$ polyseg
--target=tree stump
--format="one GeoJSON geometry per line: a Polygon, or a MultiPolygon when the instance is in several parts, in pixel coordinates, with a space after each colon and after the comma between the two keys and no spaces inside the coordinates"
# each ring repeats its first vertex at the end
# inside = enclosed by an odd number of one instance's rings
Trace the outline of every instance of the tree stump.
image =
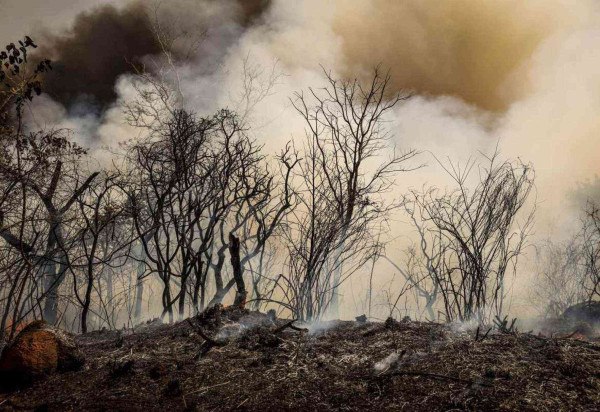
{"type": "Polygon", "coordinates": [[[52,373],[75,370],[83,366],[84,358],[71,335],[66,332],[51,326],[42,321],[35,321],[23,329],[12,342],[5,348],[0,357],[0,381],[5,385],[17,385],[30,383],[52,373]]]}

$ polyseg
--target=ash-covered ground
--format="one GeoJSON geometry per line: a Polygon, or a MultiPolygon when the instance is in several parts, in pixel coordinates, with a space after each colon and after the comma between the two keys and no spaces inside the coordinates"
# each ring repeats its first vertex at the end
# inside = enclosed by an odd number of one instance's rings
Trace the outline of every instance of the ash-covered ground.
{"type": "Polygon", "coordinates": [[[600,408],[600,340],[570,333],[561,337],[546,337],[512,331],[460,328],[442,324],[391,320],[381,323],[344,321],[311,325],[305,330],[303,325],[236,308],[212,311],[195,318],[172,325],[149,323],[130,331],[93,332],[75,337],[87,361],[79,371],[54,374],[30,387],[0,394],[0,408],[7,410],[194,410],[207,411],[230,410],[399,410],[415,411],[458,410],[520,410],[542,411],[573,410],[592,411],[600,408]]]}

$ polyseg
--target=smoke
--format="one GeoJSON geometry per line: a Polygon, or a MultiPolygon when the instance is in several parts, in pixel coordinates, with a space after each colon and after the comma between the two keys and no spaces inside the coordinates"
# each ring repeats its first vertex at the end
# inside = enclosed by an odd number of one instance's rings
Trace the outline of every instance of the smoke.
{"type": "MultiPolygon", "coordinates": [[[[365,77],[377,63],[391,71],[394,90],[411,90],[416,96],[396,110],[393,127],[399,146],[411,146],[441,155],[468,157],[477,149],[487,150],[498,143],[504,152],[532,161],[538,170],[542,200],[564,206],[575,182],[583,182],[596,175],[599,123],[595,114],[600,108],[596,91],[600,84],[596,68],[600,58],[597,44],[600,21],[595,1],[542,0],[487,2],[468,0],[374,0],[359,2],[340,0],[326,3],[310,0],[299,2],[252,0],[248,1],[177,0],[161,3],[135,1],[93,8],[75,17],[69,29],[38,41],[55,62],[55,69],[45,81],[49,97],[67,108],[68,115],[81,118],[97,107],[109,110],[118,97],[126,98],[131,91],[126,77],[137,63],[152,69],[152,59],[160,55],[161,47],[155,36],[156,26],[180,29],[179,34],[201,33],[203,39],[192,49],[189,41],[162,41],[178,61],[181,85],[191,107],[209,109],[233,102],[231,97],[239,92],[242,60],[246,57],[267,70],[276,60],[285,76],[274,97],[265,99],[254,111],[269,126],[260,133],[281,142],[281,125],[293,125],[288,133],[295,134],[301,127],[286,101],[292,91],[320,85],[320,64],[340,75],[365,77]],[[546,182],[561,186],[559,190],[545,191],[546,182]]],[[[99,119],[100,127],[114,128],[118,116],[107,116],[105,111],[99,119]]]]}
{"type": "MultiPolygon", "coordinates": [[[[519,157],[535,165],[537,180],[537,237],[565,237],[574,230],[578,211],[589,197],[599,198],[598,182],[600,149],[600,18],[597,1],[543,0],[413,0],[259,1],[176,1],[162,2],[158,21],[187,33],[203,32],[202,42],[190,52],[189,41],[169,42],[169,49],[177,59],[181,85],[188,106],[203,113],[225,106],[233,107],[243,85],[241,74],[246,60],[267,72],[274,66],[283,74],[274,90],[253,109],[253,133],[272,150],[282,147],[289,138],[303,136],[303,125],[287,101],[292,92],[322,85],[321,65],[339,76],[366,78],[377,63],[390,70],[393,90],[411,90],[413,97],[397,107],[387,124],[399,148],[411,147],[460,161],[483,151],[488,153],[498,145],[505,157],[519,157]]],[[[48,80],[47,89],[51,98],[39,99],[45,111],[38,115],[43,122],[72,126],[92,140],[108,144],[132,133],[124,124],[117,103],[132,98],[131,62],[150,67],[161,51],[153,32],[156,15],[148,2],[122,2],[120,6],[104,6],[89,10],[73,19],[70,29],[52,36],[46,49],[56,62],[57,69],[48,80]]],[[[430,157],[423,156],[431,165],[400,179],[397,194],[425,183],[443,185],[448,182],[430,157]]],[[[410,239],[412,235],[401,224],[402,216],[394,216],[393,238],[410,239]]],[[[515,290],[529,280],[519,274],[515,290]]],[[[391,255],[400,256],[394,243],[388,248],[391,255]]],[[[35,38],[43,46],[49,38],[35,38]]],[[[390,279],[383,275],[381,286],[390,279]]]]}
{"type": "Polygon", "coordinates": [[[136,67],[141,69],[146,57],[158,55],[164,49],[174,54],[181,64],[188,59],[214,56],[197,56],[188,43],[199,40],[189,38],[187,44],[166,36],[182,36],[187,33],[198,37],[213,34],[215,25],[236,25],[243,27],[256,21],[267,8],[270,2],[264,0],[238,1],[227,1],[220,4],[214,1],[177,1],[162,3],[139,1],[130,2],[121,7],[104,5],[77,15],[69,29],[62,33],[42,35],[42,46],[37,55],[52,59],[54,68],[45,79],[45,91],[56,101],[66,106],[83,102],[104,108],[114,102],[117,97],[115,86],[117,79],[122,75],[134,72],[136,67]],[[161,32],[160,42],[157,36],[157,30],[173,29],[176,25],[179,32],[161,32]]]}
{"type": "Polygon", "coordinates": [[[413,90],[418,94],[453,95],[487,110],[504,110],[517,98],[523,96],[526,80],[513,74],[529,59],[544,40],[562,30],[566,30],[578,22],[580,3],[539,0],[478,1],[466,0],[441,1],[437,0],[375,0],[364,2],[341,2],[342,6],[337,10],[333,25],[335,32],[341,36],[343,53],[343,72],[353,76],[358,68],[368,72],[376,61],[390,68],[395,88],[413,90]]]}
{"type": "Polygon", "coordinates": [[[506,156],[518,156],[533,163],[538,173],[539,200],[543,205],[540,216],[544,223],[553,222],[558,232],[564,229],[556,219],[556,214],[564,214],[572,200],[570,193],[578,182],[586,181],[598,172],[600,121],[598,121],[600,78],[596,69],[600,61],[600,21],[597,2],[588,1],[538,0],[520,1],[424,0],[348,2],[339,0],[329,24],[339,42],[340,54],[337,68],[341,75],[365,77],[377,63],[390,68],[394,89],[413,91],[416,97],[397,110],[398,137],[416,147],[430,150],[439,156],[461,157],[472,155],[477,148],[488,152],[498,143],[506,156]]]}
{"type": "Polygon", "coordinates": [[[41,44],[48,44],[39,51],[39,55],[49,57],[53,62],[53,71],[46,77],[45,90],[55,100],[65,105],[69,105],[77,99],[88,98],[94,103],[105,105],[113,101],[117,97],[114,88],[116,79],[122,74],[132,72],[132,65],[139,64],[144,56],[160,53],[160,47],[152,32],[151,22],[142,3],[133,3],[121,9],[108,5],[78,15],[73,24],[72,28],[65,33],[45,39],[41,44]]]}

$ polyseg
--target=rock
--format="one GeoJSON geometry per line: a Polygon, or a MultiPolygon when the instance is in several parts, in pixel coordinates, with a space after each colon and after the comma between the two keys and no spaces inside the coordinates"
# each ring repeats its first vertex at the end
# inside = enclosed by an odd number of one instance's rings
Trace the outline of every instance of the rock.
{"type": "Polygon", "coordinates": [[[0,357],[0,380],[7,384],[23,384],[30,383],[46,375],[56,372],[61,372],[79,369],[83,365],[84,359],[71,335],[66,332],[51,326],[42,321],[35,321],[23,329],[12,342],[5,349],[0,357]]]}
{"type": "Polygon", "coordinates": [[[566,309],[563,314],[563,318],[574,321],[579,321],[586,322],[592,324],[600,324],[600,301],[593,301],[591,302],[585,302],[574,305],[566,309]]]}
{"type": "Polygon", "coordinates": [[[368,318],[367,317],[364,313],[363,315],[362,315],[355,317],[356,322],[361,323],[366,323],[368,318]]]}

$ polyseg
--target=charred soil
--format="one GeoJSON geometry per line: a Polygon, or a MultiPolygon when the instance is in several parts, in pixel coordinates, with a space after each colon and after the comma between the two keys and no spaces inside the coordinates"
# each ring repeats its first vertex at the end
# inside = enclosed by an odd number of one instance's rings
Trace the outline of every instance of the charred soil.
{"type": "Polygon", "coordinates": [[[524,333],[477,333],[473,331],[455,331],[450,326],[432,323],[389,321],[385,323],[331,322],[304,330],[281,319],[273,319],[261,313],[235,309],[216,311],[172,325],[149,323],[130,331],[92,332],[75,338],[87,361],[81,370],[54,374],[28,388],[0,394],[0,408],[7,410],[290,410],[526,410],[545,411],[568,410],[598,410],[600,403],[600,346],[598,341],[583,341],[572,337],[546,338],[524,333]]]}

